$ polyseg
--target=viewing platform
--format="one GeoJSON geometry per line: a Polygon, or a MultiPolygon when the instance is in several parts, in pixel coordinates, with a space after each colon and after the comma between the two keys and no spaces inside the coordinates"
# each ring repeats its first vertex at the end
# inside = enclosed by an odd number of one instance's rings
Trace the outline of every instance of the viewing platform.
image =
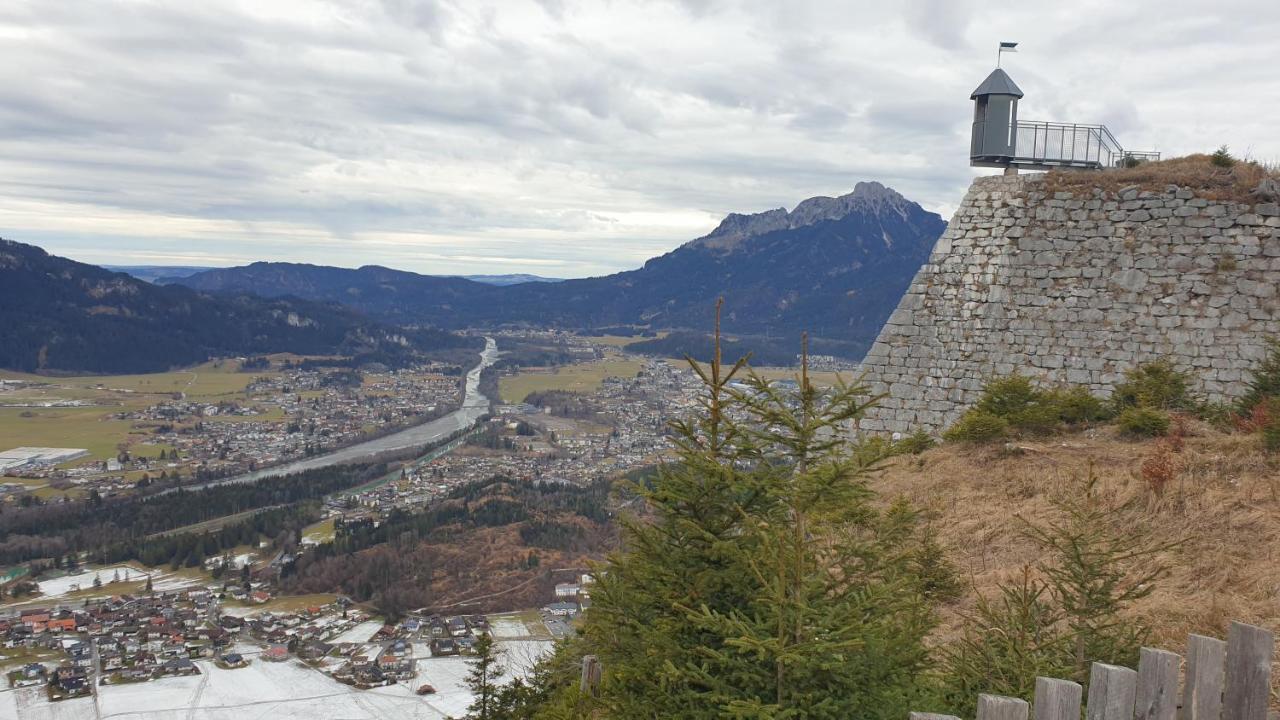
{"type": "Polygon", "coordinates": [[[1146,161],[1159,160],[1160,154],[1156,152],[1125,150],[1105,125],[1049,122],[1045,121],[1018,121],[1017,106],[1023,94],[1007,73],[997,67],[971,95],[976,104],[971,137],[971,166],[1013,169],[1048,170],[1056,168],[1071,168],[1087,170],[1134,166],[1146,161]]]}

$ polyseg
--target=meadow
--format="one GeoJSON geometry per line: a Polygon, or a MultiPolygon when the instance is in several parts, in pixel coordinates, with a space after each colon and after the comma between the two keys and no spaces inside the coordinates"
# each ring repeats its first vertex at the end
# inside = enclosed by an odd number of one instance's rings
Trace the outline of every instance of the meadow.
{"type": "MultiPolygon", "coordinates": [[[[211,361],[187,370],[137,375],[54,377],[0,370],[0,379],[25,382],[33,385],[0,394],[0,401],[35,404],[72,400],[88,404],[74,407],[0,407],[0,449],[23,446],[86,448],[95,460],[116,457],[119,446],[128,442],[133,431],[133,421],[110,419],[113,414],[143,409],[181,393],[193,400],[214,402],[244,397],[244,391],[254,378],[269,373],[240,373],[237,361],[211,361]]],[[[252,420],[279,419],[280,413],[270,416],[218,418],[219,422],[252,420]]],[[[160,447],[146,446],[142,455],[158,454],[160,447]]]]}
{"type": "Polygon", "coordinates": [[[608,377],[619,377],[634,378],[644,365],[638,360],[610,359],[550,369],[525,369],[516,375],[499,378],[500,393],[503,403],[517,403],[523,401],[532,392],[552,390],[564,390],[589,394],[599,388],[603,380],[608,377]]]}

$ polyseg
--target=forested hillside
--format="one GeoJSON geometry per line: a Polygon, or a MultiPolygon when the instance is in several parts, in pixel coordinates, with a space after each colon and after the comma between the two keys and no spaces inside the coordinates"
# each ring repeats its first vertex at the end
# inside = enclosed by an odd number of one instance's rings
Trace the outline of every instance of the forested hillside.
{"type": "Polygon", "coordinates": [[[283,581],[290,592],[339,592],[374,605],[392,618],[410,609],[427,607],[472,612],[538,605],[550,596],[554,582],[551,569],[586,572],[588,561],[600,559],[616,542],[609,502],[610,481],[602,480],[588,487],[512,480],[498,477],[486,482],[459,487],[437,504],[420,512],[396,512],[383,523],[362,522],[338,523],[335,539],[302,556],[283,581]]]}
{"type": "Polygon", "coordinates": [[[203,362],[212,357],[284,352],[332,355],[368,355],[392,361],[424,351],[465,346],[475,347],[483,341],[432,329],[403,330],[369,320],[339,305],[285,298],[265,299],[250,294],[210,295],[179,286],[156,286],[120,273],[50,255],[36,247],[0,239],[0,367],[30,372],[68,371],[98,373],[147,373],[203,362]]]}

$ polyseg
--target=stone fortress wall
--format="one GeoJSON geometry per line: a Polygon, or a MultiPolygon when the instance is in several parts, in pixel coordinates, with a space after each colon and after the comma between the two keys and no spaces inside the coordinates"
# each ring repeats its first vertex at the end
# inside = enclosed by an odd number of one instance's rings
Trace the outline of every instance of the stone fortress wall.
{"type": "Polygon", "coordinates": [[[1128,368],[1163,357],[1196,377],[1200,392],[1212,400],[1227,400],[1243,392],[1251,367],[1265,355],[1267,336],[1280,334],[1280,209],[1274,201],[1251,204],[1204,199],[1191,189],[1169,186],[1159,193],[1128,187],[1112,193],[1099,189],[1052,192],[1044,175],[978,177],[864,361],[862,368],[874,392],[888,395],[861,427],[869,431],[940,431],[976,401],[985,382],[992,377],[1021,372],[1047,385],[1074,383],[1106,397],[1128,368]]]}

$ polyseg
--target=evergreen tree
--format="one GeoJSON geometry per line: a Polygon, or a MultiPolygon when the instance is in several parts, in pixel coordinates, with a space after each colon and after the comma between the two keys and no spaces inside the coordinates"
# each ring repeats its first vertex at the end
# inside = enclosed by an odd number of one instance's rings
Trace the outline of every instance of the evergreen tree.
{"type": "Polygon", "coordinates": [[[913,513],[877,511],[865,481],[877,455],[859,451],[849,436],[852,424],[871,406],[864,387],[839,383],[831,390],[818,390],[803,363],[796,394],[790,394],[746,368],[745,358],[726,370],[721,360],[718,338],[710,367],[690,362],[706,387],[699,418],[673,424],[678,462],[661,470],[652,484],[633,487],[645,504],[645,515],[624,522],[625,552],[614,555],[598,578],[584,628],[587,643],[603,662],[604,674],[599,703],[609,717],[900,718],[922,698],[926,653],[922,640],[933,624],[933,614],[916,571],[919,541],[913,513]],[[734,391],[729,384],[744,375],[746,391],[734,391]]]}
{"type": "Polygon", "coordinates": [[[467,715],[468,720],[497,720],[505,715],[499,712],[498,698],[500,690],[498,680],[505,671],[501,650],[496,646],[488,633],[481,633],[476,641],[474,649],[475,655],[470,661],[470,672],[464,682],[474,698],[467,715]]]}
{"type": "Polygon", "coordinates": [[[1055,499],[1062,520],[1043,524],[1024,523],[1022,535],[1048,552],[1045,561],[1026,569],[1018,584],[1001,587],[995,599],[981,598],[961,638],[945,651],[943,679],[946,712],[972,715],[977,693],[993,693],[1031,699],[1037,676],[1064,677],[1088,685],[1090,664],[1095,661],[1136,667],[1139,651],[1149,636],[1149,627],[1139,619],[1124,616],[1125,608],[1154,592],[1156,581],[1168,572],[1153,556],[1177,544],[1153,544],[1141,524],[1122,520],[1125,508],[1104,505],[1094,493],[1096,478],[1089,477],[1081,495],[1055,499]]]}

